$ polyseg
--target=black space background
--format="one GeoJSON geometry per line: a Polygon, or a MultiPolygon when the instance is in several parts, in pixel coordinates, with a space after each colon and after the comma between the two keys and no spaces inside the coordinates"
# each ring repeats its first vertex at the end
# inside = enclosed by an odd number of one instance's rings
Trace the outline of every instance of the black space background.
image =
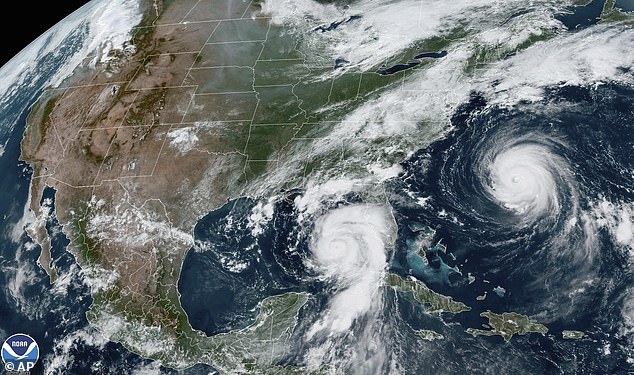
{"type": "Polygon", "coordinates": [[[2,66],[31,42],[50,28],[77,9],[90,1],[84,0],[80,1],[76,0],[49,0],[45,1],[13,0],[9,6],[5,5],[4,18],[0,25],[0,34],[2,37],[0,44],[0,66],[2,66]]]}

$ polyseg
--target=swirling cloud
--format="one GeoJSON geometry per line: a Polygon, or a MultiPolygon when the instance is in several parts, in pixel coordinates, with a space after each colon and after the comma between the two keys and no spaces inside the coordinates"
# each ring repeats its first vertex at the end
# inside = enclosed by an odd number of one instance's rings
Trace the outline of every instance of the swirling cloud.
{"type": "Polygon", "coordinates": [[[548,145],[535,142],[514,144],[509,147],[500,146],[492,155],[487,166],[489,179],[488,191],[491,196],[505,207],[520,215],[524,215],[528,219],[534,219],[539,216],[548,214],[558,209],[559,201],[558,197],[561,189],[557,180],[559,176],[568,174],[565,162],[550,149],[548,145]]]}
{"type": "Polygon", "coordinates": [[[357,205],[335,209],[317,220],[312,237],[312,248],[314,265],[324,277],[335,282],[337,291],[330,301],[329,308],[324,316],[310,328],[307,334],[309,339],[319,332],[326,330],[329,334],[344,332],[351,327],[355,319],[363,315],[371,309],[379,293],[379,287],[387,263],[386,252],[392,246],[395,239],[395,224],[390,212],[386,207],[375,205],[357,205]]]}

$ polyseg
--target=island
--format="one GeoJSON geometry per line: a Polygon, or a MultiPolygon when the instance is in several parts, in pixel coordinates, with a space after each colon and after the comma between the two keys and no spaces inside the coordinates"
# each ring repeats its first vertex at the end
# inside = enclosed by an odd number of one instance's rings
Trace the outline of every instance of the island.
{"type": "Polygon", "coordinates": [[[414,331],[416,335],[420,337],[423,340],[428,341],[432,341],[444,339],[443,335],[432,330],[419,329],[414,331]]]}
{"type": "Polygon", "coordinates": [[[484,330],[472,328],[469,328],[465,331],[473,336],[491,336],[498,335],[503,337],[507,343],[515,334],[521,335],[525,335],[529,333],[540,333],[544,335],[548,332],[548,328],[543,325],[538,323],[527,316],[512,312],[507,312],[500,314],[494,313],[490,311],[485,311],[480,314],[481,317],[488,318],[491,330],[484,330]]]}
{"type": "Polygon", "coordinates": [[[496,286],[498,287],[493,288],[493,292],[501,298],[505,297],[506,289],[500,286],[496,286]]]}
{"type": "Polygon", "coordinates": [[[472,310],[471,308],[463,303],[455,300],[451,297],[440,294],[433,291],[422,282],[415,279],[405,279],[394,273],[388,273],[385,278],[386,285],[391,287],[398,292],[405,293],[412,293],[414,299],[418,302],[427,306],[426,311],[432,313],[441,313],[446,312],[455,314],[472,310]]]}
{"type": "Polygon", "coordinates": [[[563,331],[562,332],[562,338],[570,340],[570,339],[575,340],[582,339],[585,335],[586,334],[582,331],[569,330],[565,330],[563,331]]]}
{"type": "MultiPolygon", "coordinates": [[[[283,190],[312,188],[332,177],[332,169],[372,191],[378,191],[378,177],[367,169],[376,162],[386,167],[401,163],[411,153],[432,141],[440,123],[435,115],[399,135],[365,137],[375,131],[349,131],[348,115],[360,109],[367,110],[381,93],[404,85],[405,74],[378,75],[376,69],[332,71],[331,61],[313,50],[298,50],[301,41],[293,26],[279,24],[263,11],[261,1],[236,1],[230,6],[209,6],[210,1],[139,0],[142,20],[133,30],[125,48],[112,50],[108,62],[83,66],[59,86],[47,88],[32,108],[21,144],[21,158],[32,167],[28,209],[33,217],[26,233],[41,247],[40,265],[54,283],[57,275],[46,225],[50,213],[42,199],[45,188],[55,189],[55,213],[63,232],[70,242],[66,250],[74,255],[93,297],[87,320],[109,340],[116,341],[141,357],[160,360],[164,366],[181,370],[203,362],[225,373],[302,373],[302,369],[277,363],[287,351],[300,313],[310,296],[297,292],[261,297],[258,314],[247,328],[208,337],[192,327],[180,302],[178,284],[185,255],[194,246],[193,227],[208,213],[239,197],[274,198],[283,190]]],[[[389,274],[384,281],[399,293],[409,293],[431,313],[458,313],[470,311],[472,307],[431,290],[424,283],[389,274]]],[[[460,27],[424,40],[394,56],[393,66],[416,55],[429,60],[451,50],[468,32],[460,27]],[[439,51],[431,55],[421,55],[425,51],[439,51]]],[[[534,45],[537,38],[507,52],[478,45],[463,70],[469,75],[501,56],[534,45]]],[[[424,94],[439,100],[446,105],[455,99],[452,94],[431,92],[424,94]]],[[[415,225],[411,231],[430,233],[432,228],[415,225]]]]}

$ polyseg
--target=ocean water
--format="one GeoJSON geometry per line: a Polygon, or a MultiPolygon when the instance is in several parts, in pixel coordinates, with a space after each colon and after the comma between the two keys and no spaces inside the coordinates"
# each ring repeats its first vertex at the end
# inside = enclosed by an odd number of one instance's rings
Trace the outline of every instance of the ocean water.
{"type": "MultiPolygon", "coordinates": [[[[43,56],[37,62],[37,74],[28,75],[18,88],[20,92],[2,105],[0,144],[6,145],[0,159],[0,194],[0,284],[0,336],[7,337],[14,333],[25,333],[30,335],[38,342],[40,349],[40,359],[31,374],[121,374],[147,370],[151,373],[174,373],[130,352],[117,343],[108,342],[97,332],[89,326],[85,314],[92,301],[80,269],[72,255],[65,250],[68,240],[61,232],[59,225],[53,215],[47,224],[47,229],[52,236],[52,258],[59,275],[56,284],[51,284],[48,277],[37,263],[40,248],[31,242],[21,227],[32,173],[30,167],[20,160],[20,143],[30,109],[42,92],[45,84],[67,58],[77,52],[85,35],[80,30],[69,35],[57,53],[43,56]]],[[[184,373],[198,374],[211,372],[208,366],[197,366],[184,373]]],[[[50,199],[54,203],[54,189],[47,189],[43,199],[50,199]]]]}
{"type": "Polygon", "coordinates": [[[178,287],[181,294],[181,302],[193,327],[211,335],[245,327],[251,323],[257,314],[256,306],[263,298],[291,291],[307,291],[317,294],[319,286],[309,283],[303,283],[302,279],[311,273],[306,267],[304,262],[308,256],[308,228],[299,226],[292,202],[293,192],[274,206],[273,216],[266,223],[262,223],[261,232],[254,232],[254,226],[248,222],[256,203],[253,199],[245,198],[229,201],[222,207],[209,213],[197,223],[194,231],[195,245],[186,255],[178,287]]]}
{"type": "Polygon", "coordinates": [[[584,6],[570,6],[567,13],[558,15],[556,18],[560,21],[571,31],[575,31],[583,29],[593,25],[597,23],[601,14],[606,1],[604,0],[593,0],[584,6]]]}
{"type": "Polygon", "coordinates": [[[616,7],[617,7],[625,11],[634,11],[634,0],[616,0],[616,7]]]}
{"type": "MultiPolygon", "coordinates": [[[[402,364],[403,373],[451,373],[496,371],[500,373],[627,373],[633,370],[628,362],[630,338],[621,332],[622,313],[628,300],[625,291],[634,286],[627,249],[615,239],[614,227],[625,204],[632,201],[633,95],[631,88],[608,84],[596,87],[552,88],[541,103],[521,103],[513,109],[491,107],[477,93],[453,115],[454,132],[403,162],[404,174],[384,184],[399,228],[395,252],[390,254],[390,270],[403,275],[414,275],[437,291],[449,295],[475,308],[467,314],[434,316],[427,313],[411,298],[386,289],[378,313],[357,320],[346,340],[363,341],[363,327],[370,327],[376,317],[381,326],[381,340],[395,350],[394,361],[402,364]],[[478,314],[489,309],[496,312],[511,311],[532,315],[552,331],[546,336],[535,334],[514,337],[508,345],[498,337],[472,338],[463,331],[487,323],[478,314]],[[412,328],[435,329],[447,339],[430,344],[412,335],[412,328]],[[590,339],[566,342],[560,338],[562,329],[584,330],[590,339]]],[[[255,307],[263,297],[288,291],[307,291],[313,296],[292,339],[295,346],[284,363],[301,363],[313,343],[302,342],[306,331],[325,313],[331,286],[310,269],[311,221],[300,221],[292,202],[298,192],[292,192],[274,204],[272,216],[259,230],[249,219],[257,202],[249,199],[234,200],[203,218],[195,228],[196,245],[187,253],[179,286],[183,304],[193,326],[211,335],[248,325],[256,314],[255,307]]],[[[13,228],[22,218],[31,171],[18,160],[20,140],[28,110],[43,88],[36,81],[3,109],[5,129],[11,128],[4,155],[0,157],[1,181],[0,217],[3,221],[0,245],[0,302],[0,333],[7,336],[14,332],[30,333],[40,344],[42,359],[34,373],[43,373],[45,365],[50,373],[175,373],[128,352],[121,345],[107,342],[88,326],[84,315],[92,299],[72,256],[63,250],[67,243],[53,217],[46,227],[53,236],[53,258],[61,277],[53,287],[36,263],[38,251],[24,235],[14,236],[13,228]]],[[[576,8],[561,20],[572,30],[591,25],[602,2],[594,1],[589,6],[576,8]]],[[[322,202],[328,206],[364,203],[359,197],[350,196],[342,202],[322,202]]],[[[54,59],[43,62],[40,78],[45,82],[47,70],[59,65],[54,59]]],[[[182,373],[211,373],[208,366],[197,366],[182,373]]],[[[54,202],[54,190],[47,190],[44,198],[54,202]]]]}
{"type": "MultiPolygon", "coordinates": [[[[0,244],[0,263],[3,271],[0,277],[0,315],[0,331],[4,336],[19,332],[31,335],[39,343],[41,356],[32,374],[44,373],[44,363],[49,365],[54,361],[69,361],[55,373],[97,373],[110,374],[121,373],[125,368],[145,365],[145,361],[126,350],[118,344],[104,342],[97,333],[89,329],[85,314],[91,302],[88,288],[82,281],[81,276],[73,257],[64,250],[68,241],[61,233],[52,237],[52,253],[55,265],[59,272],[58,285],[51,285],[48,277],[36,263],[39,255],[39,247],[33,245],[23,232],[18,238],[13,233],[22,218],[24,207],[27,201],[31,170],[25,163],[19,161],[19,147],[30,105],[23,105],[27,100],[15,100],[12,107],[2,112],[15,115],[16,125],[8,140],[4,155],[0,159],[0,168],[3,172],[1,186],[3,199],[0,200],[0,216],[3,220],[0,244]],[[68,350],[59,350],[63,341],[68,345],[68,350]]],[[[59,225],[54,219],[47,224],[49,233],[59,232],[59,225]]],[[[54,198],[54,191],[49,188],[44,198],[54,198]]],[[[24,96],[32,98],[38,95],[27,91],[24,96]]],[[[46,366],[50,374],[53,367],[46,366]]]]}
{"type": "MultiPolygon", "coordinates": [[[[617,241],[611,226],[597,226],[600,202],[612,201],[615,212],[625,203],[634,201],[631,151],[634,146],[634,90],[609,83],[603,86],[551,88],[542,102],[521,104],[511,109],[491,106],[476,93],[453,116],[454,131],[447,137],[418,152],[403,163],[404,173],[385,184],[398,226],[397,246],[390,261],[390,270],[404,276],[412,274],[438,292],[470,305],[474,310],[460,314],[429,315],[411,298],[386,290],[379,317],[385,342],[393,344],[405,373],[458,373],[464,369],[477,372],[496,369],[502,373],[626,373],[633,370],[627,360],[629,340],[620,330],[627,289],[634,286],[627,247],[617,241]],[[474,338],[464,332],[467,327],[479,328],[488,322],[478,314],[488,310],[499,313],[512,311],[530,316],[549,328],[549,334],[516,335],[505,345],[499,336],[474,338]],[[434,329],[446,338],[430,346],[413,335],[412,328],[434,329]],[[589,337],[579,341],[562,339],[562,330],[583,330],[589,337]],[[515,189],[517,184],[526,184],[513,195],[504,195],[504,189],[515,189]],[[526,189],[536,192],[518,201],[514,198],[526,189]]],[[[289,290],[311,292],[313,299],[304,311],[293,340],[295,348],[285,363],[301,364],[312,345],[304,335],[312,323],[327,312],[330,288],[304,266],[309,262],[312,224],[300,223],[289,198],[275,206],[271,218],[262,225],[262,231],[255,234],[248,220],[256,201],[242,199],[231,201],[200,220],[195,231],[196,246],[187,254],[179,286],[183,305],[194,327],[212,334],[247,325],[254,318],[256,303],[264,297],[289,290]]],[[[368,317],[356,321],[352,329],[357,335],[372,322],[368,317]]],[[[334,206],[360,203],[359,197],[351,196],[340,202],[323,202],[334,206]]]]}
{"type": "MultiPolygon", "coordinates": [[[[477,315],[489,309],[496,312],[513,311],[532,316],[550,329],[549,335],[515,336],[504,351],[517,353],[526,373],[625,373],[634,369],[627,362],[628,339],[618,332],[628,288],[634,285],[627,247],[616,239],[612,228],[592,226],[598,202],[630,202],[634,200],[631,151],[634,144],[634,91],[630,88],[608,84],[597,88],[569,87],[551,89],[543,103],[520,105],[511,109],[490,107],[476,93],[453,117],[454,133],[420,152],[404,163],[405,173],[390,184],[395,196],[391,199],[399,226],[399,249],[394,260],[394,271],[413,274],[437,290],[473,307],[473,311],[447,318],[463,327],[479,327],[487,321],[477,315]],[[522,210],[504,204],[503,183],[497,173],[504,173],[511,188],[528,180],[526,189],[534,188],[536,195],[527,198],[533,203],[522,210]],[[561,330],[585,330],[591,339],[574,343],[561,341],[561,330]],[[414,244],[426,251],[426,262],[409,250],[414,244]],[[608,355],[600,355],[606,345],[615,349],[608,355]],[[502,286],[506,292],[499,296],[493,289],[502,286]],[[417,230],[428,225],[431,235],[417,230]],[[498,163],[504,170],[495,170],[498,163]],[[412,196],[425,199],[413,201],[412,196]]],[[[469,350],[460,343],[471,341],[458,330],[451,333],[455,351],[469,350]]],[[[501,338],[478,338],[485,349],[501,338]]],[[[419,317],[410,313],[406,318],[416,325],[419,317]]],[[[467,366],[474,366],[477,349],[473,348],[472,360],[467,366]]]]}

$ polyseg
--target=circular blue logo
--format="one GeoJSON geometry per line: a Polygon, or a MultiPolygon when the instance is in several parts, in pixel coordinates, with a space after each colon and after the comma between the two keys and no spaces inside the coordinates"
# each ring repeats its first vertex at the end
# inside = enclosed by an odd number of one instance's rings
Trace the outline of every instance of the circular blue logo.
{"type": "Polygon", "coordinates": [[[2,346],[1,355],[7,371],[28,371],[32,369],[39,358],[39,349],[38,345],[32,337],[24,334],[14,334],[4,341],[2,346]]]}

